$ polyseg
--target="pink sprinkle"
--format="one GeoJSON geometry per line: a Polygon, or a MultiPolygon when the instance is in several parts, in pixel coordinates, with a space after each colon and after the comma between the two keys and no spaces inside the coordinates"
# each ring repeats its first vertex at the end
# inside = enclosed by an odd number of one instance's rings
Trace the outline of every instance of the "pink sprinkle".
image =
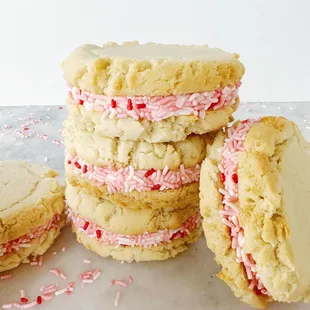
{"type": "Polygon", "coordinates": [[[37,305],[37,301],[33,301],[33,302],[26,304],[21,305],[21,309],[24,309],[31,308],[37,305]]]}
{"type": "Polygon", "coordinates": [[[116,308],[119,304],[119,302],[121,295],[122,294],[118,291],[116,294],[114,304],[116,308]]]}
{"type": "Polygon", "coordinates": [[[60,273],[60,277],[63,279],[67,279],[67,278],[61,271],[60,273]]]}
{"type": "Polygon", "coordinates": [[[17,308],[21,308],[21,305],[18,303],[13,303],[13,307],[17,308]]]}
{"type": "Polygon", "coordinates": [[[64,247],[66,246],[62,247],[61,251],[62,249],[62,252],[64,252],[66,251],[66,247],[64,247]]]}
{"type": "Polygon", "coordinates": [[[41,295],[41,298],[45,301],[52,300],[53,298],[53,296],[49,295],[41,295]]]}
{"type": "Polygon", "coordinates": [[[40,256],[39,259],[39,266],[42,266],[43,260],[43,256],[40,256]]]}
{"type": "Polygon", "coordinates": [[[53,269],[49,270],[49,272],[55,274],[56,276],[60,276],[60,272],[59,269],[53,269]]]}
{"type": "Polygon", "coordinates": [[[89,264],[91,263],[91,261],[87,259],[84,259],[84,263],[89,264]]]}
{"type": "Polygon", "coordinates": [[[110,286],[113,286],[114,285],[116,281],[113,279],[110,281],[110,286]]]}
{"type": "Polygon", "coordinates": [[[74,287],[75,283],[76,282],[72,281],[68,284],[67,288],[69,289],[73,287],[74,287]]]}
{"type": "Polygon", "coordinates": [[[12,278],[11,274],[6,274],[8,275],[2,275],[0,278],[1,280],[5,280],[10,279],[12,278]]]}
{"type": "Polygon", "coordinates": [[[38,264],[38,262],[31,262],[30,265],[33,266],[37,266],[38,264]]]}
{"type": "Polygon", "coordinates": [[[115,284],[126,288],[129,286],[123,281],[116,280],[115,283],[115,284]]]}
{"type": "Polygon", "coordinates": [[[133,280],[131,276],[128,277],[128,282],[131,283],[133,282],[133,280]]]}
{"type": "Polygon", "coordinates": [[[58,252],[53,252],[53,255],[56,255],[57,253],[58,252]]]}

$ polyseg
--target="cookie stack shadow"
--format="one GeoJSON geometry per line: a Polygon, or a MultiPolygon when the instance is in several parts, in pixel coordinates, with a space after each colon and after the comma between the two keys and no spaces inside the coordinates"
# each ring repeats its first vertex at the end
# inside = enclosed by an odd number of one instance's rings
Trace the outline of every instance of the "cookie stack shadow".
{"type": "Polygon", "coordinates": [[[64,75],[69,87],[67,103],[69,115],[64,124],[66,187],[66,196],[73,229],[77,236],[77,240],[87,248],[102,256],[130,262],[168,259],[187,249],[189,244],[197,241],[201,233],[201,222],[199,210],[199,188],[200,166],[206,155],[207,146],[212,143],[216,131],[227,125],[232,119],[232,114],[237,108],[239,99],[237,94],[244,68],[238,60],[238,56],[205,46],[184,46],[130,43],[124,45],[108,44],[101,47],[93,45],[84,45],[73,51],[63,64],[64,75]],[[185,54],[187,58],[180,57],[180,51],[185,54]]]}

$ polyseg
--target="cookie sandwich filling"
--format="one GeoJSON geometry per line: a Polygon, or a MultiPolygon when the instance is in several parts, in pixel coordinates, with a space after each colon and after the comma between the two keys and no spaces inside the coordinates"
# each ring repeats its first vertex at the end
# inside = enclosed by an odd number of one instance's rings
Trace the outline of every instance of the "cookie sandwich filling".
{"type": "Polygon", "coordinates": [[[148,169],[150,170],[135,170],[131,165],[124,168],[117,169],[110,166],[106,167],[98,167],[92,164],[87,163],[77,156],[73,156],[66,150],[66,163],[72,166],[74,173],[90,180],[94,180],[99,187],[105,185],[106,185],[109,193],[124,192],[131,192],[135,190],[140,191],[138,192],[157,190],[161,191],[169,189],[177,189],[184,185],[199,181],[200,175],[200,165],[198,164],[193,167],[186,168],[181,164],[179,170],[171,171],[167,165],[163,170],[148,169]]]}
{"type": "Polygon", "coordinates": [[[16,239],[3,244],[0,244],[0,257],[6,254],[19,251],[22,248],[26,248],[31,247],[31,242],[32,240],[40,237],[43,233],[48,231],[52,229],[53,228],[58,228],[60,224],[61,220],[61,216],[59,214],[55,214],[53,218],[48,221],[45,225],[40,226],[29,233],[22,236],[16,239]]]}
{"type": "Polygon", "coordinates": [[[244,249],[245,242],[244,235],[244,231],[239,222],[239,213],[238,174],[238,155],[245,150],[244,145],[244,141],[248,132],[254,124],[259,122],[261,120],[245,120],[236,126],[227,129],[228,136],[225,140],[224,145],[220,150],[222,158],[218,166],[221,174],[221,181],[223,182],[224,188],[220,188],[219,191],[223,197],[223,209],[219,212],[223,223],[230,229],[231,245],[236,252],[237,262],[243,265],[249,284],[249,289],[254,290],[257,295],[269,295],[260,278],[256,267],[256,263],[251,255],[246,253],[244,249]]]}
{"type": "Polygon", "coordinates": [[[87,111],[93,110],[102,112],[102,119],[108,118],[112,119],[116,118],[120,119],[130,117],[136,120],[140,120],[145,119],[154,122],[161,121],[170,117],[186,116],[193,115],[198,117],[204,119],[207,111],[218,110],[224,107],[229,106],[234,104],[237,97],[241,81],[233,85],[227,86],[222,89],[218,89],[199,93],[195,93],[183,95],[157,96],[153,97],[141,96],[114,96],[98,95],[79,89],[75,86],[69,85],[69,95],[72,99],[71,103],[76,104],[83,105],[87,111]]]}
{"type": "Polygon", "coordinates": [[[185,238],[187,236],[193,231],[201,226],[201,218],[200,213],[195,214],[184,222],[182,226],[176,229],[166,229],[151,233],[149,232],[145,232],[139,235],[132,235],[120,234],[109,232],[94,223],[88,221],[77,214],[73,213],[71,209],[69,209],[68,217],[70,218],[73,225],[74,225],[78,232],[81,232],[92,238],[96,238],[98,242],[102,242],[104,246],[105,245],[114,245],[115,247],[126,246],[134,247],[137,246],[148,248],[159,245],[172,242],[174,240],[185,238]]]}

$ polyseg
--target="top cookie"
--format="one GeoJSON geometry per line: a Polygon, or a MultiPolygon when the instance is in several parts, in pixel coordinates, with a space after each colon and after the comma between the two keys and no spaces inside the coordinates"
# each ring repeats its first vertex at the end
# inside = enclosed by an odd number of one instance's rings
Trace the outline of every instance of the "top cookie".
{"type": "Polygon", "coordinates": [[[102,46],[92,45],[83,45],[74,50],[62,65],[65,78],[69,84],[85,91],[112,96],[163,96],[208,91],[239,83],[245,71],[243,64],[238,60],[238,54],[231,54],[216,48],[210,48],[206,45],[201,46],[189,45],[166,45],[150,43],[142,44],[135,42],[121,44],[109,43],[102,46]]]}

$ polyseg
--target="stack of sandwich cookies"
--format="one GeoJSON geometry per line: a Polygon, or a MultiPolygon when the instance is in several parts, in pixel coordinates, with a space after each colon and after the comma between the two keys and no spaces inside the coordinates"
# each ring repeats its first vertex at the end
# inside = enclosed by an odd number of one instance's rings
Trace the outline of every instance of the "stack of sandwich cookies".
{"type": "Polygon", "coordinates": [[[224,126],[232,119],[231,113],[238,107],[238,90],[244,69],[237,56],[204,46],[169,46],[154,44],[141,45],[132,43],[123,45],[109,44],[102,47],[86,45],[75,50],[63,64],[64,75],[69,85],[68,107],[70,115],[64,123],[64,141],[66,149],[65,171],[68,185],[67,196],[75,196],[69,192],[77,191],[86,203],[68,201],[73,228],[79,241],[102,256],[110,255],[117,259],[130,261],[167,259],[186,249],[188,244],[197,240],[200,232],[199,199],[199,188],[200,166],[205,156],[206,145],[213,141],[214,131],[224,126]],[[116,213],[128,215],[119,217],[117,226],[113,229],[106,222],[104,215],[93,217],[92,212],[105,208],[107,213],[112,208],[116,213]]]}
{"type": "Polygon", "coordinates": [[[188,244],[197,240],[200,236],[201,228],[199,209],[199,185],[200,165],[205,157],[205,151],[207,144],[212,142],[214,135],[190,136],[184,141],[152,144],[145,142],[125,141],[102,137],[97,139],[95,134],[75,135],[78,131],[66,126],[70,123],[66,120],[63,132],[66,150],[66,160],[65,164],[67,181],[66,198],[71,211],[70,216],[79,241],[102,256],[110,255],[117,259],[129,261],[154,260],[166,259],[172,257],[186,249],[188,244]],[[116,220],[118,225],[112,229],[110,225],[105,224],[106,218],[110,221],[110,213],[123,215],[116,220]],[[73,197],[81,197],[79,203],[73,197]],[[98,210],[95,216],[91,213],[98,210]]]}
{"type": "Polygon", "coordinates": [[[309,146],[294,123],[282,118],[269,117],[260,119],[240,122],[218,134],[212,146],[208,147],[207,158],[202,165],[200,191],[201,202],[200,207],[203,218],[203,227],[209,248],[215,253],[216,261],[223,267],[218,276],[231,287],[236,296],[254,307],[263,308],[269,301],[292,302],[302,301],[309,302],[310,290],[310,275],[306,253],[310,250],[308,239],[310,232],[310,213],[306,205],[310,198],[310,180],[308,174],[310,166],[309,146]]]}
{"type": "Polygon", "coordinates": [[[0,164],[0,190],[1,196],[0,221],[0,272],[17,267],[21,263],[27,261],[29,256],[43,255],[60,233],[60,229],[64,226],[65,222],[64,207],[65,209],[64,190],[55,178],[57,174],[49,168],[21,161],[2,161],[0,164]]]}

